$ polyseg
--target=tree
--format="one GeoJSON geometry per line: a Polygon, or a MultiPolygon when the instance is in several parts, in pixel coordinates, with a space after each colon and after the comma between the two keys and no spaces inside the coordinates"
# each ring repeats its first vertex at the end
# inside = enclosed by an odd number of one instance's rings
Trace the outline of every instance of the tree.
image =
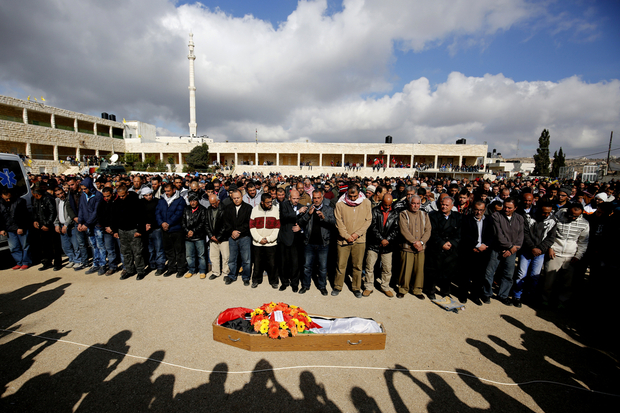
{"type": "Polygon", "coordinates": [[[209,148],[207,144],[203,143],[202,145],[194,147],[186,157],[186,162],[190,169],[195,170],[205,169],[208,168],[209,162],[209,148]]]}
{"type": "Polygon", "coordinates": [[[562,147],[560,147],[559,152],[554,152],[554,157],[552,167],[551,176],[554,177],[559,177],[560,173],[560,168],[566,166],[565,157],[562,147]]]}
{"type": "Polygon", "coordinates": [[[539,147],[537,150],[537,154],[534,155],[535,166],[533,174],[537,176],[549,176],[549,171],[550,161],[549,152],[550,136],[548,130],[544,129],[541,134],[539,141],[539,147]]]}

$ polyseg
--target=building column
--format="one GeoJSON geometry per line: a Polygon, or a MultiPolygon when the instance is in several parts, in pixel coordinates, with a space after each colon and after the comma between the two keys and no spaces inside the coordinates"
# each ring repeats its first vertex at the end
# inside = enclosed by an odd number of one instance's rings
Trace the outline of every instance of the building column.
{"type": "Polygon", "coordinates": [[[80,155],[80,150],[79,145],[76,149],[76,160],[77,162],[81,162],[80,158],[81,154],[80,155]]]}
{"type": "Polygon", "coordinates": [[[389,168],[391,167],[391,163],[390,163],[391,161],[390,156],[388,153],[386,156],[386,167],[389,168]]]}
{"type": "Polygon", "coordinates": [[[59,160],[58,151],[58,145],[54,145],[53,148],[53,159],[54,161],[58,161],[59,160]]]}
{"type": "Polygon", "coordinates": [[[28,116],[27,109],[25,108],[23,108],[23,122],[24,124],[28,124],[28,116]]]}
{"type": "Polygon", "coordinates": [[[112,138],[113,136],[113,128],[111,125],[109,128],[109,137],[112,138]]]}
{"type": "Polygon", "coordinates": [[[462,155],[459,155],[459,161],[458,166],[459,168],[462,164],[462,157],[463,159],[462,155]]]}
{"type": "Polygon", "coordinates": [[[55,117],[55,116],[52,112],[50,119],[51,126],[54,130],[56,128],[55,117]]]}
{"type": "Polygon", "coordinates": [[[164,156],[163,152],[160,152],[160,162],[164,162],[164,156]]]}
{"type": "Polygon", "coordinates": [[[435,155],[434,158],[434,169],[439,169],[438,160],[438,155],[435,155]]]}
{"type": "Polygon", "coordinates": [[[178,164],[180,165],[184,164],[183,163],[182,153],[180,151],[178,154],[178,160],[179,160],[178,164]]]}
{"type": "Polygon", "coordinates": [[[322,153],[319,153],[319,165],[317,166],[321,167],[323,166],[322,163],[322,153]]]}
{"type": "Polygon", "coordinates": [[[97,136],[97,123],[95,123],[97,122],[93,123],[93,130],[94,136],[97,136]]]}
{"type": "Polygon", "coordinates": [[[78,121],[76,117],[74,120],[74,131],[77,132],[78,132],[78,121]]]}
{"type": "Polygon", "coordinates": [[[367,167],[367,153],[364,153],[364,157],[363,166],[364,168],[367,167]]]}
{"type": "Polygon", "coordinates": [[[32,160],[31,143],[27,141],[25,150],[26,152],[26,156],[30,157],[32,160]]]}
{"type": "Polygon", "coordinates": [[[95,152],[95,156],[99,157],[99,149],[96,149],[95,152]]]}
{"type": "Polygon", "coordinates": [[[341,166],[344,167],[345,161],[345,155],[346,154],[342,153],[341,158],[341,166]]]}
{"type": "Polygon", "coordinates": [[[259,165],[258,160],[259,162],[258,152],[255,152],[255,165],[259,165]]]}
{"type": "Polygon", "coordinates": [[[276,166],[280,166],[279,163],[279,153],[276,153],[276,166]]]}
{"type": "Polygon", "coordinates": [[[145,162],[145,153],[143,152],[141,152],[141,161],[144,162],[145,162]]]}
{"type": "Polygon", "coordinates": [[[235,151],[234,156],[235,168],[238,164],[238,153],[236,152],[235,151]]]}
{"type": "Polygon", "coordinates": [[[414,155],[411,155],[410,166],[410,168],[413,168],[414,162],[414,155]]]}
{"type": "Polygon", "coordinates": [[[217,152],[217,158],[216,160],[218,164],[221,164],[220,157],[220,152],[217,152]]]}
{"type": "Polygon", "coordinates": [[[301,162],[301,155],[298,151],[297,164],[297,166],[299,166],[301,162]]]}

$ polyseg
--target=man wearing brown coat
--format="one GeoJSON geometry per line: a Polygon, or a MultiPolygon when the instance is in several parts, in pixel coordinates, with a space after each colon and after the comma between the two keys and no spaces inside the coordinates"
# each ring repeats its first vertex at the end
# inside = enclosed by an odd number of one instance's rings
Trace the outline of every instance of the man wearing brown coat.
{"type": "Polygon", "coordinates": [[[421,198],[417,195],[413,195],[408,202],[409,204],[407,210],[401,212],[399,219],[400,230],[403,240],[401,247],[401,268],[399,282],[399,290],[397,294],[397,298],[402,298],[409,292],[412,275],[414,277],[413,290],[413,295],[422,300],[426,297],[422,293],[424,282],[424,270],[425,248],[431,234],[431,223],[428,214],[424,211],[420,210],[421,206],[421,198]]]}
{"type": "Polygon", "coordinates": [[[366,233],[372,221],[371,204],[360,192],[357,184],[352,184],[336,204],[335,211],[336,226],[338,233],[337,245],[338,257],[337,271],[334,283],[334,289],[330,295],[337,296],[343,288],[345,274],[349,258],[351,258],[353,270],[352,275],[352,290],[357,298],[362,297],[361,288],[361,276],[366,243],[366,233]]]}

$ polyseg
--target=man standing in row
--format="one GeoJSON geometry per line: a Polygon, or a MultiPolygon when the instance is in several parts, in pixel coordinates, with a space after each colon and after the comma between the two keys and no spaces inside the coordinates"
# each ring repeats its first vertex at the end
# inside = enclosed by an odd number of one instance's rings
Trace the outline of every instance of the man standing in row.
{"type": "Polygon", "coordinates": [[[129,192],[125,186],[122,186],[117,189],[117,198],[113,204],[113,219],[112,223],[113,227],[114,237],[119,239],[121,252],[123,256],[124,266],[120,280],[125,280],[137,274],[137,280],[141,280],[146,276],[144,259],[143,254],[143,243],[142,236],[145,232],[145,216],[138,195],[134,192],[129,192]]]}
{"type": "Polygon", "coordinates": [[[244,286],[250,286],[251,268],[251,248],[252,242],[250,234],[249,222],[252,211],[252,207],[243,201],[241,193],[238,189],[231,190],[230,195],[232,199],[232,204],[226,207],[224,213],[225,233],[230,234],[229,243],[229,261],[228,259],[229,273],[225,280],[225,284],[228,285],[237,280],[237,261],[240,254],[241,258],[243,271],[242,275],[244,286]]]}
{"type": "Polygon", "coordinates": [[[337,273],[334,283],[334,289],[331,294],[336,297],[343,288],[345,275],[349,259],[351,258],[353,267],[352,280],[352,290],[357,298],[362,298],[361,287],[361,278],[366,240],[366,233],[372,221],[371,208],[370,202],[360,194],[358,185],[352,184],[336,204],[335,212],[336,226],[339,235],[337,243],[338,257],[337,273]]]}
{"type": "Polygon", "coordinates": [[[13,193],[7,188],[3,188],[0,203],[0,235],[8,237],[9,248],[12,256],[16,263],[13,269],[27,269],[32,263],[30,256],[28,237],[28,228],[30,228],[31,222],[25,200],[20,197],[15,197],[18,199],[13,199],[13,193]]]}
{"type": "Polygon", "coordinates": [[[229,235],[225,233],[224,216],[224,209],[217,195],[214,193],[209,195],[208,200],[210,205],[207,209],[207,220],[206,224],[207,236],[210,245],[209,252],[210,259],[212,266],[211,274],[208,279],[212,280],[221,276],[227,277],[229,273],[228,261],[229,259],[229,243],[228,241],[229,235]]]}
{"type": "Polygon", "coordinates": [[[399,225],[401,234],[404,239],[401,245],[401,266],[399,282],[399,290],[397,294],[397,298],[402,298],[410,291],[410,284],[412,276],[414,277],[413,288],[413,295],[422,300],[425,298],[423,294],[424,278],[425,250],[431,234],[431,223],[427,213],[421,210],[421,199],[418,195],[414,195],[411,199],[407,210],[401,212],[399,216],[399,225]]]}
{"type": "Polygon", "coordinates": [[[181,224],[186,202],[174,185],[167,183],[164,188],[164,194],[159,201],[156,210],[156,217],[158,225],[162,228],[163,244],[166,257],[168,261],[168,269],[164,276],[167,277],[175,273],[177,278],[183,277],[186,271],[187,265],[185,254],[185,242],[181,224]]]}
{"type": "Polygon", "coordinates": [[[256,288],[263,281],[263,272],[266,271],[270,285],[275,289],[279,287],[277,276],[275,273],[275,255],[278,236],[280,226],[279,209],[272,206],[273,199],[269,193],[262,193],[260,204],[253,208],[250,218],[249,227],[253,242],[254,254],[255,259],[252,280],[252,288],[256,288]]]}

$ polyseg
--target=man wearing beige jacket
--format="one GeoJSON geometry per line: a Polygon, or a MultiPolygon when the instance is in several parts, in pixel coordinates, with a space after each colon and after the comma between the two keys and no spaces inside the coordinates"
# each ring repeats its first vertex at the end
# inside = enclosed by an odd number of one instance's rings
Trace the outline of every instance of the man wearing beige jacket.
{"type": "Polygon", "coordinates": [[[397,294],[397,298],[402,298],[409,292],[412,275],[414,277],[413,290],[413,295],[420,299],[425,298],[422,292],[424,281],[424,261],[425,257],[424,252],[431,233],[431,225],[429,217],[427,213],[421,210],[421,198],[417,195],[413,195],[408,202],[408,206],[407,210],[401,212],[399,218],[400,231],[403,237],[403,241],[401,245],[401,268],[399,282],[399,290],[397,294]]]}
{"type": "Polygon", "coordinates": [[[358,185],[353,184],[348,187],[347,191],[336,203],[335,211],[336,227],[338,231],[337,249],[338,253],[338,260],[337,271],[334,283],[334,289],[330,295],[337,296],[343,288],[345,274],[349,258],[352,260],[352,290],[357,298],[362,297],[361,288],[361,279],[366,239],[366,233],[372,221],[371,204],[359,191],[358,185]]]}

